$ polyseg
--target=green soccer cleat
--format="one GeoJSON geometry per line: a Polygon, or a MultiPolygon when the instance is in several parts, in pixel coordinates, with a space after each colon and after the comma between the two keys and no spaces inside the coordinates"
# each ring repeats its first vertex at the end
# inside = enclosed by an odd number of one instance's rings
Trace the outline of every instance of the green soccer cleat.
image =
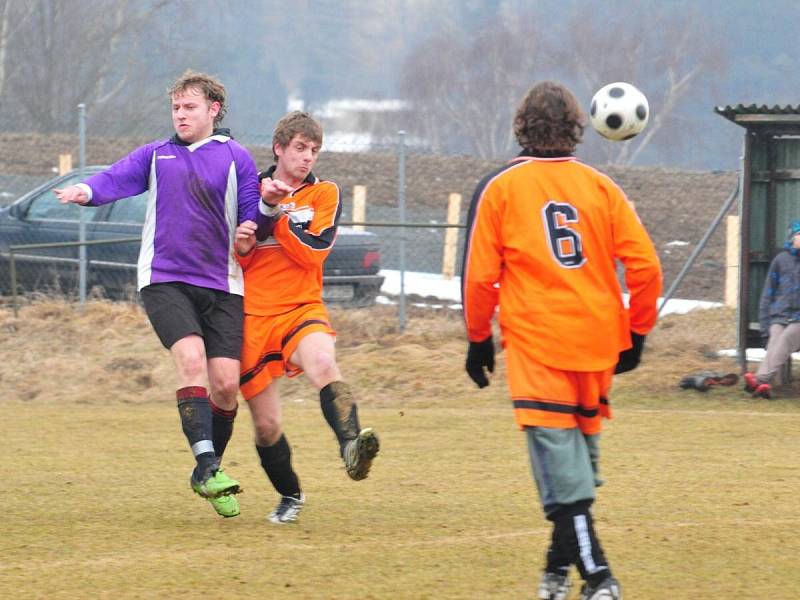
{"type": "Polygon", "coordinates": [[[362,480],[367,477],[373,460],[379,451],[379,440],[377,434],[370,428],[364,428],[355,439],[349,441],[344,449],[343,456],[346,470],[351,479],[356,480],[362,480]]]}
{"type": "Polygon", "coordinates": [[[217,513],[221,516],[227,518],[236,516],[240,514],[240,506],[237,498],[233,495],[224,495],[213,498],[207,498],[208,501],[217,513]]]}
{"type": "Polygon", "coordinates": [[[205,498],[216,498],[239,493],[241,490],[239,482],[230,478],[225,474],[223,469],[219,468],[212,474],[203,481],[199,482],[194,479],[194,472],[191,477],[190,481],[192,489],[199,495],[205,498]]]}

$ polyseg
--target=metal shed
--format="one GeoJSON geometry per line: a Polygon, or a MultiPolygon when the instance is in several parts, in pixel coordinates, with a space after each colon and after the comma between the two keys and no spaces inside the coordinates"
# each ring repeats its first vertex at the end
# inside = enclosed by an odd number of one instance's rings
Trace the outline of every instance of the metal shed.
{"type": "Polygon", "coordinates": [[[715,112],[746,129],[745,135],[741,193],[741,221],[738,332],[738,354],[742,369],[746,368],[746,348],[763,346],[758,323],[759,300],[770,262],[786,241],[789,223],[800,216],[800,105],[771,106],[739,104],[735,106],[716,107],[715,112]]]}

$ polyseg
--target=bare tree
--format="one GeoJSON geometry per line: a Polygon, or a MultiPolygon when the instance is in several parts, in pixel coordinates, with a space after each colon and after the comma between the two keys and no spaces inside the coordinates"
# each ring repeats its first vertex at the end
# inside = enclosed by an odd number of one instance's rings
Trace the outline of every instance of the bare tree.
{"type": "Polygon", "coordinates": [[[6,68],[6,56],[10,30],[9,20],[10,14],[10,0],[4,0],[0,6],[0,97],[2,94],[5,80],[6,68]]]}
{"type": "Polygon", "coordinates": [[[8,52],[9,44],[16,33],[22,29],[30,17],[33,13],[33,9],[31,5],[21,3],[14,0],[0,0],[0,96],[1,98],[6,82],[8,71],[7,67],[8,61],[8,52]],[[12,5],[14,9],[12,12],[12,5]]]}
{"type": "Polygon", "coordinates": [[[14,111],[19,127],[32,131],[50,132],[74,129],[76,105],[82,102],[91,110],[98,111],[118,98],[125,87],[142,86],[143,69],[136,67],[144,31],[166,4],[168,0],[152,0],[148,2],[129,0],[31,0],[27,2],[4,0],[0,20],[0,100],[14,111]]]}
{"type": "Polygon", "coordinates": [[[605,20],[587,19],[585,12],[576,12],[569,20],[557,54],[567,79],[573,82],[576,94],[588,100],[603,85],[615,81],[627,81],[639,87],[648,98],[651,114],[647,129],[635,139],[621,143],[612,143],[587,134],[584,150],[592,159],[610,164],[632,165],[643,153],[657,144],[663,148],[668,148],[687,140],[686,132],[692,128],[683,125],[681,106],[687,103],[692,95],[707,92],[726,66],[722,41],[709,22],[692,13],[666,14],[632,8],[623,14],[609,11],[605,20]]]}
{"type": "Polygon", "coordinates": [[[537,62],[538,50],[537,37],[527,21],[506,22],[495,20],[474,33],[452,30],[433,36],[418,46],[406,60],[401,78],[401,95],[412,105],[412,133],[426,140],[434,152],[465,152],[485,158],[507,155],[514,146],[511,125],[513,112],[524,90],[530,85],[537,62]]]}
{"type": "Polygon", "coordinates": [[[710,22],[686,11],[678,13],[661,9],[626,7],[624,11],[607,10],[603,19],[591,19],[585,9],[575,12],[560,29],[551,22],[523,12],[523,5],[504,3],[506,9],[473,32],[454,25],[444,33],[435,34],[416,47],[405,62],[400,81],[402,96],[413,105],[413,131],[426,140],[433,151],[442,152],[467,152],[483,157],[507,156],[515,147],[510,131],[513,111],[523,92],[539,78],[554,77],[567,83],[588,108],[593,92],[613,81],[630,81],[648,96],[652,114],[647,129],[631,142],[611,143],[588,131],[580,153],[595,162],[628,165],[640,160],[644,152],[668,151],[689,140],[686,107],[696,108],[696,96],[709,93],[725,67],[725,54],[721,37],[710,22]]]}

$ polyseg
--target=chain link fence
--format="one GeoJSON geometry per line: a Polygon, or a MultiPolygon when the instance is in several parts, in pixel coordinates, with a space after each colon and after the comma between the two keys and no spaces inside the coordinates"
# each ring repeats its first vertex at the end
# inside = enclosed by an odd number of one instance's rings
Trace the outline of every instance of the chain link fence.
{"type": "MultiPolygon", "coordinates": [[[[314,170],[318,176],[338,183],[343,200],[342,229],[337,246],[343,255],[348,236],[356,240],[358,229],[370,234],[380,254],[380,285],[369,297],[349,305],[396,304],[401,328],[405,325],[407,307],[419,304],[457,310],[460,306],[460,265],[464,239],[464,226],[472,193],[481,178],[504,162],[467,157],[433,155],[404,135],[395,133],[376,140],[362,137],[329,136],[314,170]]],[[[679,342],[696,348],[697,361],[686,361],[687,370],[697,367],[729,368],[725,352],[735,347],[737,259],[735,244],[738,234],[728,219],[739,214],[737,201],[722,209],[735,191],[738,177],[736,172],[691,172],[666,169],[609,167],[605,170],[624,188],[656,244],[665,272],[664,288],[677,298],[664,308],[660,327],[688,327],[687,334],[697,342],[679,342]],[[724,327],[717,318],[674,316],[696,306],[724,312],[724,327]]],[[[0,132],[0,206],[5,207],[0,225],[0,290],[8,297],[10,290],[9,246],[78,241],[76,222],[84,215],[87,239],[97,240],[98,217],[116,224],[102,234],[104,241],[140,236],[143,205],[128,200],[112,205],[107,214],[57,203],[50,187],[75,182],[80,176],[81,140],[77,134],[31,135],[0,132]],[[33,203],[27,212],[12,208],[21,198],[33,203]],[[52,181],[65,171],[64,179],[52,181]]],[[[23,302],[53,293],[78,298],[80,247],[74,246],[16,250],[16,275],[23,302]]],[[[120,252],[135,257],[138,243],[129,241],[86,246],[88,294],[135,300],[135,258],[123,269],[120,252]]],[[[172,134],[165,114],[165,129],[122,138],[103,136],[108,125],[86,116],[85,167],[111,164],[145,142],[172,134]]],[[[233,136],[250,150],[260,170],[272,165],[271,139],[237,134],[233,136]]],[[[336,253],[332,253],[329,271],[347,271],[347,262],[336,265],[336,253]]],[[[354,298],[346,293],[326,299],[346,305],[354,298]]]]}

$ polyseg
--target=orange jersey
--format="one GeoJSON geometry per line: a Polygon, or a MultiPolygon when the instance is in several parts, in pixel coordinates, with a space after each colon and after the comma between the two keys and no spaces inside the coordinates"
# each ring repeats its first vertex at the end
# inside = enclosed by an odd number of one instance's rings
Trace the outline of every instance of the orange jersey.
{"type": "Polygon", "coordinates": [[[571,157],[546,159],[520,156],[478,184],[470,211],[462,277],[463,309],[469,341],[481,341],[491,334],[490,322],[498,305],[501,330],[513,332],[514,338],[527,340],[530,358],[553,368],[571,371],[603,371],[615,365],[620,351],[631,347],[630,330],[646,335],[656,323],[656,303],[661,290],[661,270],[654,246],[623,191],[607,176],[571,157]],[[616,270],[616,259],[625,266],[625,281],[630,294],[630,310],[625,308],[616,270]]]}
{"type": "Polygon", "coordinates": [[[316,179],[313,175],[309,175],[304,184],[287,197],[280,205],[284,213],[276,223],[272,235],[265,240],[259,241],[253,251],[243,257],[238,257],[244,273],[244,313],[252,315],[275,315],[284,313],[299,305],[322,302],[322,284],[323,264],[334,243],[341,210],[339,189],[335,183],[316,179]]]}

